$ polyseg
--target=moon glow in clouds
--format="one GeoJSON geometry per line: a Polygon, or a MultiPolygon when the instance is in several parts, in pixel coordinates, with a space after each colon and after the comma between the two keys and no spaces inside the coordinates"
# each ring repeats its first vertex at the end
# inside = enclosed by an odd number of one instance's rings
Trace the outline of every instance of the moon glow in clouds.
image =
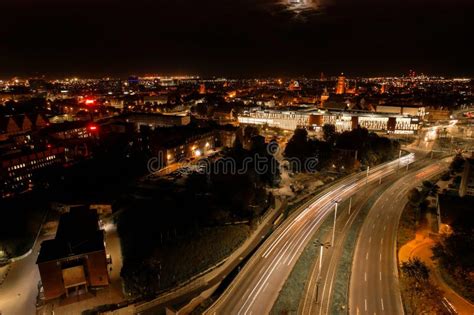
{"type": "Polygon", "coordinates": [[[276,8],[276,12],[281,13],[285,13],[289,14],[295,18],[295,19],[299,19],[304,20],[309,16],[320,13],[322,9],[322,2],[325,0],[279,0],[274,2],[274,8],[276,8]]]}

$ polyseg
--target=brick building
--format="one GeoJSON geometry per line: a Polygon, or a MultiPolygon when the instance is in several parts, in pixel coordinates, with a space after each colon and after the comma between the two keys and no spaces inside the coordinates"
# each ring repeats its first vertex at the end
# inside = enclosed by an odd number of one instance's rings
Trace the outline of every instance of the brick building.
{"type": "Polygon", "coordinates": [[[61,215],[55,239],[43,241],[41,247],[37,262],[44,291],[44,298],[48,300],[68,296],[72,292],[87,292],[90,287],[100,287],[109,285],[109,277],[107,267],[107,260],[104,242],[105,238],[104,231],[99,228],[97,210],[90,210],[85,207],[74,207],[67,213],[61,215]]]}
{"type": "Polygon", "coordinates": [[[0,197],[3,198],[19,193],[27,191],[33,188],[36,181],[43,177],[43,175],[53,168],[63,166],[65,159],[65,151],[64,147],[53,147],[42,150],[27,152],[17,151],[0,156],[0,197]]]}

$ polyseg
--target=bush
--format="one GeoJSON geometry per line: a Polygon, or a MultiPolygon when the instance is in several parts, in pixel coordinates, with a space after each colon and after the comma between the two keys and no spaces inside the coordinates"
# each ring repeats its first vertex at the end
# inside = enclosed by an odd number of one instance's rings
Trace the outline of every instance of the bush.
{"type": "Polygon", "coordinates": [[[450,180],[451,178],[451,176],[449,172],[444,173],[441,177],[441,180],[446,181],[450,180]]]}
{"type": "Polygon", "coordinates": [[[248,236],[250,232],[248,225],[228,225],[230,226],[207,228],[200,229],[197,234],[188,235],[160,245],[159,240],[155,240],[155,245],[149,256],[141,259],[135,259],[135,257],[129,257],[125,259],[121,274],[124,279],[127,290],[135,296],[151,297],[159,291],[171,288],[187,280],[218,263],[231,254],[248,236]]]}

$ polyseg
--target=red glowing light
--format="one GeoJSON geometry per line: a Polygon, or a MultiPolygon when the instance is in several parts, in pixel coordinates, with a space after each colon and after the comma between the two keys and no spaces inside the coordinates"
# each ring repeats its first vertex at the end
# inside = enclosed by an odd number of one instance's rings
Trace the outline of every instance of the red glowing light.
{"type": "Polygon", "coordinates": [[[95,100],[91,99],[86,99],[85,102],[86,105],[94,105],[95,104],[95,100]]]}
{"type": "Polygon", "coordinates": [[[98,129],[99,128],[95,125],[91,125],[88,127],[90,131],[97,131],[98,129]]]}

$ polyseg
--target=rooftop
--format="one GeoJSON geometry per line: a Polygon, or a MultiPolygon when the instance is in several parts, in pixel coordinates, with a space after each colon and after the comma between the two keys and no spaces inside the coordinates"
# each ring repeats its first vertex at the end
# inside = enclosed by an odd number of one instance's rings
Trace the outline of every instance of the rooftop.
{"type": "Polygon", "coordinates": [[[96,210],[91,210],[86,207],[74,207],[67,213],[61,215],[58,228],[55,239],[43,241],[41,245],[40,253],[37,260],[37,264],[49,261],[58,260],[97,251],[104,250],[104,231],[99,229],[98,220],[98,216],[96,210]]]}

